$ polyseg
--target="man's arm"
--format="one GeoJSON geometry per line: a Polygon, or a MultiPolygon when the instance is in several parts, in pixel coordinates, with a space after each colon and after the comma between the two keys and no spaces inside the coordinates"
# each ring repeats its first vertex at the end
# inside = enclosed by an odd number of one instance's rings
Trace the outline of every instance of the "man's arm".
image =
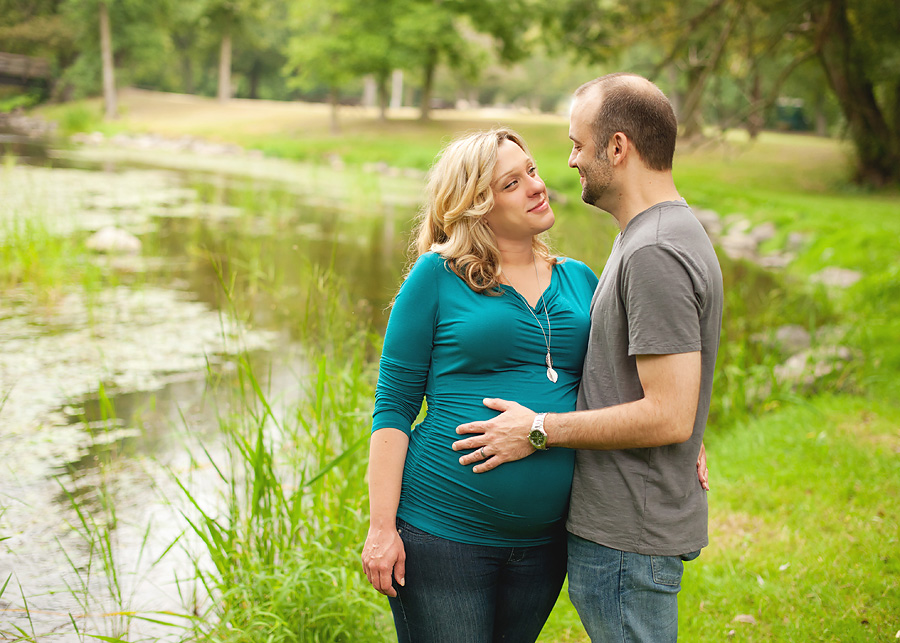
{"type": "MultiPolygon", "coordinates": [[[[637,356],[637,368],[644,394],[641,400],[600,409],[548,415],[544,423],[549,446],[604,450],[663,446],[686,441],[691,437],[699,399],[701,372],[701,356],[699,351],[689,353],[637,356]]],[[[462,465],[478,463],[473,470],[477,473],[488,471],[506,462],[522,459],[534,451],[526,438],[536,413],[516,403],[497,399],[485,401],[486,406],[503,412],[491,420],[460,425],[457,429],[458,434],[477,434],[454,443],[453,450],[477,450],[460,458],[462,465]],[[482,458],[482,446],[487,459],[482,458]]]]}

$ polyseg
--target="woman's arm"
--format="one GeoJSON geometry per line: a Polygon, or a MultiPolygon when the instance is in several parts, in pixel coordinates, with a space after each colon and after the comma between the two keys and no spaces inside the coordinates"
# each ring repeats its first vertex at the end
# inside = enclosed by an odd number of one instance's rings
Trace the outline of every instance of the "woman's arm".
{"type": "Polygon", "coordinates": [[[397,592],[392,585],[392,576],[401,587],[405,582],[405,549],[396,527],[396,516],[400,495],[403,470],[408,447],[409,437],[402,431],[390,428],[376,430],[371,437],[369,467],[370,525],[361,558],[365,572],[369,581],[377,591],[388,596],[396,596],[397,592]]]}
{"type": "Polygon", "coordinates": [[[396,527],[396,516],[400,500],[403,472],[409,444],[410,426],[421,410],[430,366],[438,304],[437,269],[444,264],[438,258],[429,255],[420,257],[397,294],[386,331],[373,412],[373,430],[370,441],[369,482],[370,506],[370,526],[361,557],[367,577],[377,591],[389,596],[396,596],[392,578],[400,585],[405,584],[405,550],[396,527]]]}

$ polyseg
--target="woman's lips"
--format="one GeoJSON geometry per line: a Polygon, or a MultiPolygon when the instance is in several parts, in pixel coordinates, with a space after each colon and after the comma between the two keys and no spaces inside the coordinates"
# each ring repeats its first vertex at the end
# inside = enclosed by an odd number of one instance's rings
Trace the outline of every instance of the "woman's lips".
{"type": "Polygon", "coordinates": [[[533,213],[537,213],[542,211],[549,205],[548,200],[544,197],[537,205],[527,211],[533,213]]]}

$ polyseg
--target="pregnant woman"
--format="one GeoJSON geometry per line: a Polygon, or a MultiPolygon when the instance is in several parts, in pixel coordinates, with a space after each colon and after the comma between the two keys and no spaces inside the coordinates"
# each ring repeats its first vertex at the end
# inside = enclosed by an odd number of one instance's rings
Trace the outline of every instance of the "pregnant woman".
{"type": "MultiPolygon", "coordinates": [[[[371,523],[361,559],[368,578],[377,591],[388,595],[400,643],[488,643],[494,641],[528,642],[537,638],[559,594],[566,568],[564,523],[572,479],[575,452],[565,449],[544,450],[483,475],[459,465],[460,453],[452,450],[457,424],[496,415],[481,403],[487,391],[500,391],[525,406],[557,413],[574,410],[590,324],[589,305],[598,278],[581,261],[553,256],[540,236],[555,223],[547,192],[522,137],[506,128],[470,134],[448,145],[429,174],[427,201],[417,229],[417,258],[396,297],[386,333],[377,388],[371,441],[369,476],[371,523]],[[413,428],[424,399],[427,403],[427,415],[413,428]]],[[[533,444],[540,448],[540,432],[534,432],[533,444]]]]}

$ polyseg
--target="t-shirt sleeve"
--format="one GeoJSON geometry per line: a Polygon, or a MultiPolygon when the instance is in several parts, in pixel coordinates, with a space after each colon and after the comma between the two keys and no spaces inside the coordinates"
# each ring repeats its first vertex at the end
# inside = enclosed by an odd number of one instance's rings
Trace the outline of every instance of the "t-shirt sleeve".
{"type": "Polygon", "coordinates": [[[443,261],[435,255],[424,255],[416,263],[397,294],[387,325],[375,397],[372,431],[390,427],[410,433],[412,424],[421,408],[430,366],[438,307],[438,270],[442,269],[443,261]]]}
{"type": "Polygon", "coordinates": [[[639,249],[628,258],[620,275],[622,279],[621,291],[628,321],[629,355],[657,355],[693,352],[701,349],[700,313],[691,267],[675,250],[662,245],[651,245],[639,249]]]}

